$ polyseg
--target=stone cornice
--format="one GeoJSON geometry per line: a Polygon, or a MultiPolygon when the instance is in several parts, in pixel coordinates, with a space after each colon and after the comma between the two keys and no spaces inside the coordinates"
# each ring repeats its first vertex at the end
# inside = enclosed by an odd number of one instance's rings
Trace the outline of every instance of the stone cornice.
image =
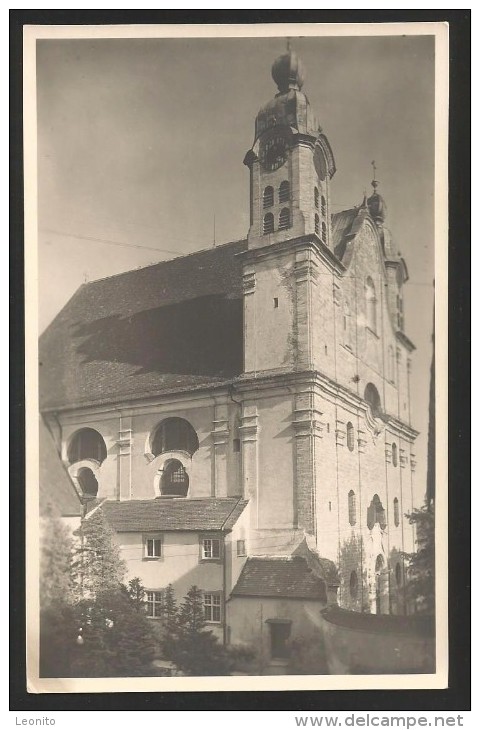
{"type": "Polygon", "coordinates": [[[256,261],[278,256],[279,253],[290,253],[299,249],[313,249],[328,266],[331,270],[336,272],[341,275],[345,270],[344,266],[330,249],[325,245],[317,234],[309,234],[257,248],[250,248],[234,255],[244,260],[244,263],[256,261]]]}

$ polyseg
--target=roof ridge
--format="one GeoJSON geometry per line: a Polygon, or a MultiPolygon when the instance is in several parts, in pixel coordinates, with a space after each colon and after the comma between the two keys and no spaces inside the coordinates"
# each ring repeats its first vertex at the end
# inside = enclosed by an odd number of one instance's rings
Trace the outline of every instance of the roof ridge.
{"type": "MultiPolygon", "coordinates": [[[[86,288],[98,282],[110,280],[131,273],[136,272],[170,263],[179,259],[186,259],[193,256],[210,252],[236,244],[247,242],[247,238],[237,239],[238,240],[231,241],[211,247],[192,251],[186,254],[181,254],[168,259],[163,259],[155,263],[142,266],[107,276],[98,278],[88,282],[82,283],[75,293],[79,291],[82,287],[86,288]]],[[[159,248],[159,253],[161,252],[159,248]]]]}

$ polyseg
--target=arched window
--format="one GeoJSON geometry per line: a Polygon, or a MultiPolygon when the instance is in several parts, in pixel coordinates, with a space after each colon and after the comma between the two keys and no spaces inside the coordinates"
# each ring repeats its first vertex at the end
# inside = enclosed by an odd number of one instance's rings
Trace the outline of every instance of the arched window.
{"type": "Polygon", "coordinates": [[[376,297],[374,284],[372,278],[368,277],[366,281],[365,287],[366,307],[366,322],[368,327],[375,333],[377,328],[376,315],[376,297]]]}
{"type": "Polygon", "coordinates": [[[289,228],[290,224],[290,212],[288,208],[283,208],[280,213],[279,218],[279,230],[285,229],[289,228]]]}
{"type": "Polygon", "coordinates": [[[394,467],[396,467],[398,463],[398,451],[396,443],[392,443],[392,462],[394,467]]]}
{"type": "Polygon", "coordinates": [[[356,524],[356,496],[353,490],[350,490],[348,494],[348,506],[349,522],[352,527],[356,524]]]}
{"type": "Polygon", "coordinates": [[[320,228],[320,223],[318,214],[315,214],[315,223],[314,221],[315,229],[315,233],[318,234],[319,234],[320,228]]]}
{"type": "Polygon", "coordinates": [[[269,234],[274,232],[274,217],[272,213],[268,213],[264,216],[263,223],[263,234],[269,234]]]}
{"type": "Polygon", "coordinates": [[[326,216],[326,200],[324,196],[322,194],[321,199],[321,214],[324,219],[326,216]]]}
{"type": "Polygon", "coordinates": [[[323,221],[322,223],[322,235],[321,235],[323,243],[325,243],[326,245],[327,239],[327,234],[326,225],[323,221]]]}
{"type": "Polygon", "coordinates": [[[386,527],[386,523],[385,510],[378,495],[379,494],[375,494],[367,510],[367,525],[368,529],[372,530],[375,524],[379,524],[382,530],[386,527]]]}
{"type": "Polygon", "coordinates": [[[350,451],[354,451],[354,446],[355,436],[353,424],[349,422],[348,421],[346,431],[347,429],[347,446],[350,451]]]}
{"type": "Polygon", "coordinates": [[[350,595],[352,599],[356,599],[358,594],[358,579],[356,571],[352,571],[350,577],[350,595]]]}
{"type": "Polygon", "coordinates": [[[195,431],[188,421],[175,417],[164,419],[164,421],[156,428],[152,442],[151,451],[155,457],[163,453],[173,451],[183,451],[192,455],[198,450],[199,446],[198,438],[195,431]]]}
{"type": "Polygon", "coordinates": [[[317,187],[315,187],[314,190],[314,200],[315,208],[319,209],[319,191],[317,187]]]}
{"type": "Polygon", "coordinates": [[[290,183],[286,180],[280,184],[279,191],[279,202],[281,203],[289,201],[290,197],[290,183]]]}
{"type": "Polygon", "coordinates": [[[400,522],[399,511],[399,502],[398,498],[395,497],[393,501],[394,517],[394,525],[398,527],[400,522]]]}
{"type": "Polygon", "coordinates": [[[365,389],[364,396],[365,401],[367,402],[371,410],[374,417],[379,417],[381,413],[381,405],[380,396],[376,387],[372,383],[368,383],[365,389]]]}
{"type": "Polygon", "coordinates": [[[185,467],[177,459],[173,459],[168,461],[164,468],[160,484],[160,489],[162,496],[176,496],[183,497],[187,496],[189,484],[189,478],[185,467]]]}
{"type": "Polygon", "coordinates": [[[79,471],[77,475],[78,483],[82,491],[83,495],[91,497],[95,497],[98,492],[98,482],[92,470],[83,466],[79,471]]]}
{"type": "Polygon", "coordinates": [[[271,207],[274,203],[274,190],[272,186],[268,186],[264,189],[263,196],[263,208],[267,208],[271,207]]]}
{"type": "Polygon", "coordinates": [[[401,566],[399,562],[398,561],[395,567],[395,577],[397,586],[401,586],[402,580],[402,571],[401,566]]]}
{"type": "Polygon", "coordinates": [[[105,443],[101,435],[96,430],[89,428],[85,428],[78,431],[74,436],[70,443],[68,450],[68,461],[72,464],[85,459],[93,459],[101,464],[107,458],[107,451],[105,443]]]}

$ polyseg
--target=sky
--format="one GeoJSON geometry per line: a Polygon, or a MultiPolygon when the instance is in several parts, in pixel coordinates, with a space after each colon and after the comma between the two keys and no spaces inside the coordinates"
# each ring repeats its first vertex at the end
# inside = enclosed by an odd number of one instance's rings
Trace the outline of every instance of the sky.
{"type": "MultiPolygon", "coordinates": [[[[42,331],[82,283],[212,246],[246,237],[249,221],[249,179],[243,158],[253,142],[255,115],[277,90],[269,72],[273,61],[286,47],[285,38],[154,38],[148,39],[38,40],[37,47],[39,326],[42,331]]],[[[338,169],[331,186],[333,212],[359,204],[372,179],[372,160],[376,161],[380,190],[387,204],[386,224],[406,261],[410,277],[404,292],[406,333],[417,346],[412,377],[413,425],[422,432],[417,443],[419,500],[424,493],[428,394],[433,308],[434,245],[434,36],[386,36],[382,37],[303,37],[290,40],[307,68],[304,90],[332,147],[338,169]]]]}

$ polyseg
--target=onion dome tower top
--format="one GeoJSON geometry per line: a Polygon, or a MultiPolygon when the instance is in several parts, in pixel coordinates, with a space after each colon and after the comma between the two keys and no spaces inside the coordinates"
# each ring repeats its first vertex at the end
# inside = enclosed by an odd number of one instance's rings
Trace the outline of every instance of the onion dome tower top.
{"type": "Polygon", "coordinates": [[[370,214],[377,224],[378,225],[382,225],[385,219],[387,207],[383,198],[377,191],[380,182],[376,178],[376,168],[375,161],[372,161],[372,165],[374,174],[373,179],[371,183],[373,188],[373,194],[368,198],[367,203],[370,214]]]}
{"type": "Polygon", "coordinates": [[[256,119],[255,140],[267,129],[276,126],[288,126],[300,133],[306,134],[317,137],[319,129],[318,122],[313,113],[307,97],[301,90],[305,79],[305,72],[303,64],[296,52],[292,50],[288,42],[286,52],[280,55],[274,62],[272,66],[272,76],[278,88],[278,93],[260,109],[256,119]]]}
{"type": "Polygon", "coordinates": [[[302,62],[296,53],[292,51],[288,43],[287,52],[279,56],[274,62],[272,66],[272,77],[276,84],[280,93],[285,93],[290,89],[301,90],[305,79],[305,70],[302,62]]]}

